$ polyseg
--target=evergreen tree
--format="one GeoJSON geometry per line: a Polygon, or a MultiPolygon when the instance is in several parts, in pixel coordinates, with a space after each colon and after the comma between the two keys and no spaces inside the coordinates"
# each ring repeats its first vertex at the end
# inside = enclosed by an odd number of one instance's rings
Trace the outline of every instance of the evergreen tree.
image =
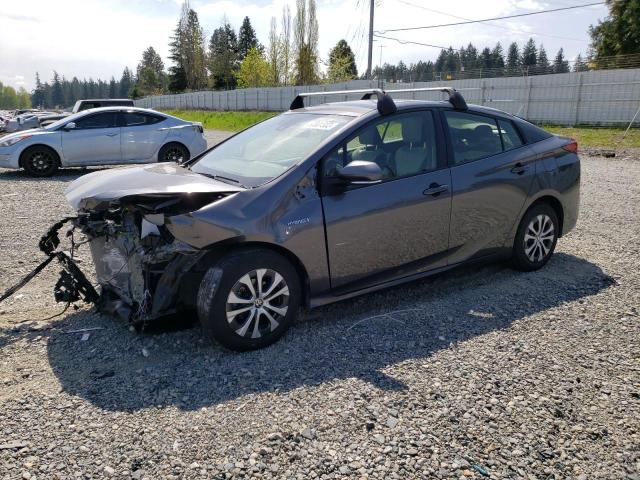
{"type": "Polygon", "coordinates": [[[537,63],[537,49],[534,39],[530,38],[523,48],[520,62],[523,67],[534,67],[537,63]]]}
{"type": "MultiPolygon", "coordinates": [[[[491,52],[493,68],[504,68],[505,62],[503,50],[502,45],[498,42],[491,52]]],[[[516,56],[517,58],[517,53],[516,56]]]]}
{"type": "Polygon", "coordinates": [[[34,91],[32,93],[32,104],[37,107],[41,107],[45,105],[46,100],[46,96],[43,85],[41,82],[40,77],[38,72],[36,72],[36,83],[34,91]]]}
{"type": "Polygon", "coordinates": [[[595,26],[590,27],[589,32],[592,40],[591,47],[594,53],[595,60],[599,60],[603,57],[640,53],[640,0],[606,0],[609,11],[609,15],[606,19],[601,21],[595,26]]]}
{"type": "Polygon", "coordinates": [[[481,57],[481,67],[484,69],[492,69],[493,67],[493,60],[494,58],[492,54],[490,49],[487,47],[482,50],[481,57]]]}
{"type": "Polygon", "coordinates": [[[209,55],[208,66],[211,76],[211,83],[214,88],[219,89],[223,88],[228,89],[235,88],[236,82],[236,74],[239,68],[238,55],[238,42],[235,32],[229,23],[225,20],[224,24],[213,32],[209,44],[209,55]]]}
{"type": "Polygon", "coordinates": [[[112,76],[109,82],[109,85],[108,98],[117,98],[117,84],[114,77],[112,76]]]}
{"type": "Polygon", "coordinates": [[[51,105],[55,107],[61,107],[65,106],[64,92],[60,78],[58,72],[54,71],[52,87],[51,92],[51,105]]]}
{"type": "Polygon", "coordinates": [[[143,53],[141,61],[137,67],[137,78],[138,94],[142,96],[146,95],[161,94],[165,90],[166,81],[163,62],[160,56],[153,47],[148,47],[143,53]]]}
{"type": "Polygon", "coordinates": [[[573,71],[575,72],[579,72],[588,70],[588,66],[587,64],[583,59],[582,55],[579,53],[575,59],[573,71]]]}
{"type": "Polygon", "coordinates": [[[563,48],[560,48],[557,53],[554,60],[553,67],[553,73],[565,73],[569,72],[569,62],[565,59],[564,55],[563,48]]]}
{"type": "Polygon", "coordinates": [[[258,40],[255,31],[252,26],[249,17],[246,15],[238,32],[238,56],[239,60],[243,60],[249,51],[254,48],[258,49],[261,54],[264,51],[258,40]]]}
{"type": "Polygon", "coordinates": [[[328,81],[333,82],[341,82],[357,78],[357,68],[353,52],[346,40],[342,39],[336,45],[329,53],[328,81]]]}
{"type": "Polygon", "coordinates": [[[546,52],[543,45],[541,44],[538,52],[536,68],[536,74],[545,74],[552,73],[552,71],[546,52]]]}
{"type": "Polygon", "coordinates": [[[519,73],[520,61],[520,55],[518,46],[516,42],[510,44],[508,49],[507,60],[506,65],[508,75],[516,75],[519,73]]]}
{"type": "Polygon", "coordinates": [[[119,87],[119,96],[122,98],[128,98],[131,88],[133,87],[134,81],[133,75],[131,71],[128,67],[125,67],[122,74],[119,87]]]}
{"type": "Polygon", "coordinates": [[[186,89],[197,90],[205,87],[207,83],[206,60],[203,31],[196,12],[190,8],[186,0],[182,7],[181,16],[170,45],[170,57],[174,64],[170,72],[171,77],[169,81],[174,89],[180,86],[182,74],[186,80],[186,89]]]}

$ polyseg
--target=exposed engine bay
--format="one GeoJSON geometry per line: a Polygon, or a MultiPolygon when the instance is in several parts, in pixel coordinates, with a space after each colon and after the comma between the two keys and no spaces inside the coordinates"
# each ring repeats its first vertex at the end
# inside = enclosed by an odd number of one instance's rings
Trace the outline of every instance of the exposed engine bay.
{"type": "Polygon", "coordinates": [[[144,322],[176,311],[181,303],[194,303],[180,293],[183,278],[207,252],[189,245],[175,238],[165,226],[165,216],[175,215],[192,211],[223,197],[221,193],[197,193],[173,195],[163,194],[125,197],[109,203],[96,205],[90,210],[81,209],[73,226],[88,238],[98,283],[101,289],[97,304],[100,309],[127,319],[134,323],[144,322]]]}

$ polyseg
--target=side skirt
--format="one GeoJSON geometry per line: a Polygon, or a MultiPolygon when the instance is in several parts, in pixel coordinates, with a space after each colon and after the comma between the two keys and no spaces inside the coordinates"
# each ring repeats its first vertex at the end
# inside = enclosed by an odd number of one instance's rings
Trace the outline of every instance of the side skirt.
{"type": "Polygon", "coordinates": [[[310,309],[312,309],[362,295],[393,287],[399,285],[417,280],[437,275],[462,266],[477,264],[489,263],[510,258],[511,249],[505,249],[499,252],[450,265],[415,274],[410,275],[374,285],[346,293],[336,295],[331,293],[324,295],[315,296],[310,299],[310,309]]]}

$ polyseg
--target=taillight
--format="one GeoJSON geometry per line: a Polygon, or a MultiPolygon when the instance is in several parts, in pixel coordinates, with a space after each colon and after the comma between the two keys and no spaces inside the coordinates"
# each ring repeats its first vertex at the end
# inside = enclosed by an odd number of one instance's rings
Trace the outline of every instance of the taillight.
{"type": "Polygon", "coordinates": [[[567,143],[569,144],[563,146],[562,148],[567,151],[573,153],[578,153],[578,145],[577,141],[572,139],[571,143],[567,143]]]}

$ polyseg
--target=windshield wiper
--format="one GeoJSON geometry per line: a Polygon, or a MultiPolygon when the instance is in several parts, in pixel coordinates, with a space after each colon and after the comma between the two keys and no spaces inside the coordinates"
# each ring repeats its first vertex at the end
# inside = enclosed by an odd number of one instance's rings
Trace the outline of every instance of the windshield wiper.
{"type": "Polygon", "coordinates": [[[241,187],[247,189],[248,187],[240,183],[239,180],[219,175],[209,174],[202,174],[204,175],[215,180],[221,181],[225,183],[231,183],[236,184],[241,187]]]}

